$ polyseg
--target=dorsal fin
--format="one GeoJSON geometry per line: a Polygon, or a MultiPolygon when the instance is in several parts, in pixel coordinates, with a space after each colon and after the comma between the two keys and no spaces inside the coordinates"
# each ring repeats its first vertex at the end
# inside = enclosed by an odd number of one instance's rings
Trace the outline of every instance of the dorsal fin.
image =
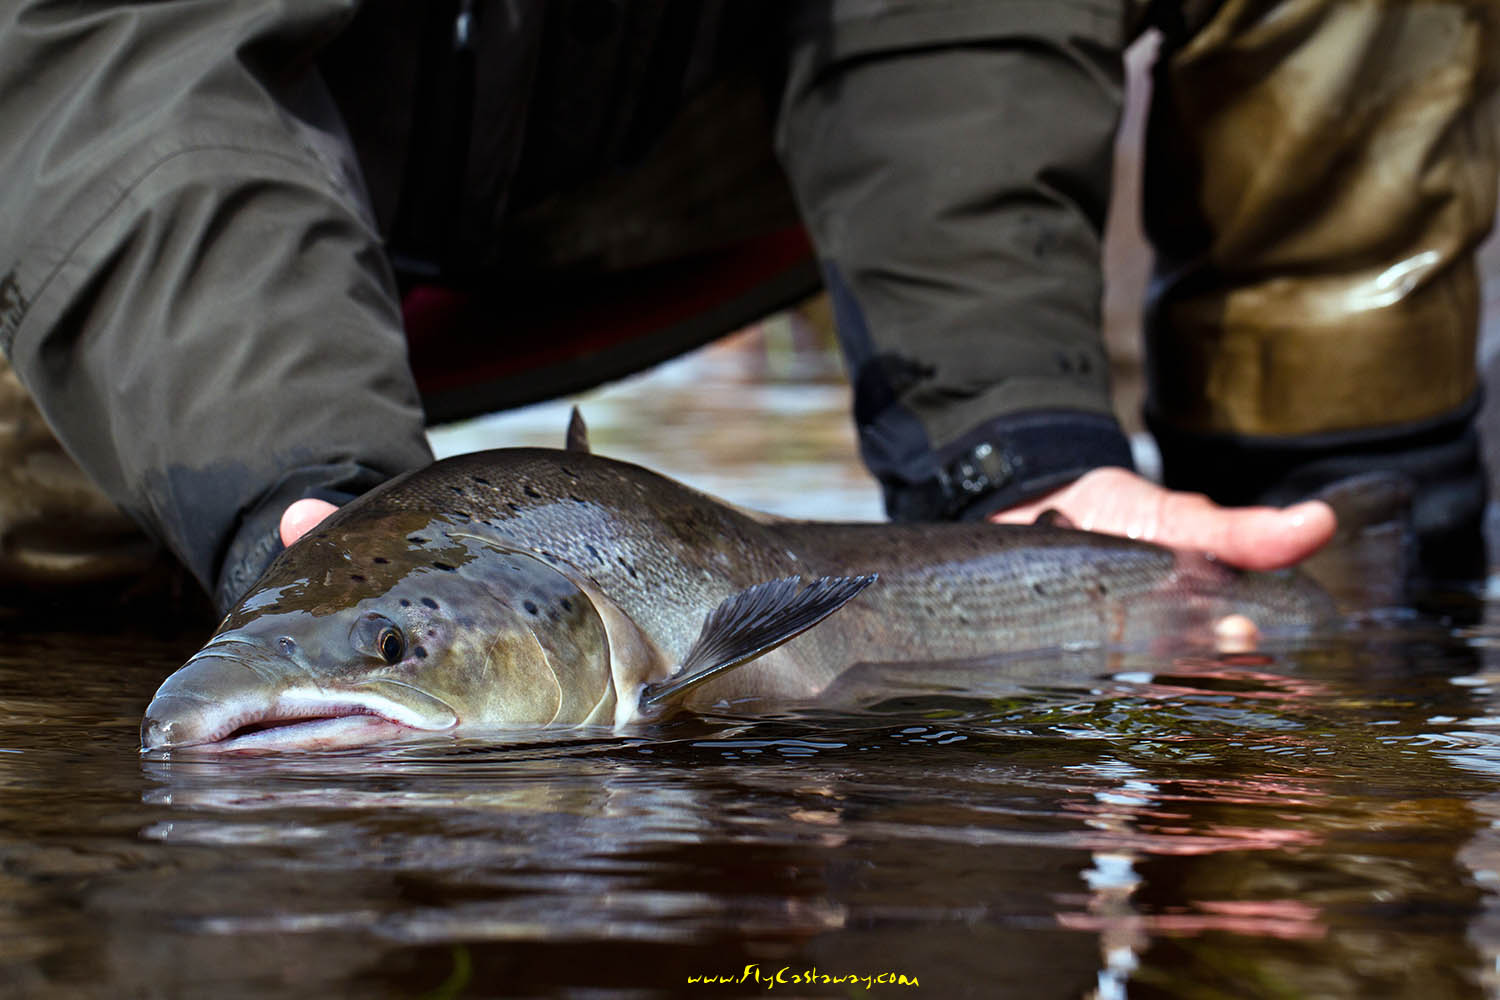
{"type": "Polygon", "coordinates": [[[565,440],[565,451],[588,453],[592,450],[589,444],[587,427],[579,409],[576,405],[572,407],[565,440]]]}
{"type": "Polygon", "coordinates": [[[725,599],[707,615],[702,630],[678,669],[671,677],[643,688],[640,701],[642,714],[651,714],[710,679],[746,663],[774,649],[827,618],[877,579],[875,574],[859,576],[818,578],[799,591],[800,577],[788,577],[752,586],[725,599]]]}
{"type": "Polygon", "coordinates": [[[1055,508],[1047,508],[1037,515],[1033,523],[1039,525],[1058,528],[1077,529],[1076,523],[1063,512],[1055,508]]]}

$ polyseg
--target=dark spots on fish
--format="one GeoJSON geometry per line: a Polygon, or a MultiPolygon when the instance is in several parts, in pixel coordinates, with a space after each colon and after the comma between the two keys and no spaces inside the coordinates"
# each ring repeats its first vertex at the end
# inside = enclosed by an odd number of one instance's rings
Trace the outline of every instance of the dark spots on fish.
{"type": "Polygon", "coordinates": [[[549,563],[555,564],[559,561],[557,556],[553,553],[547,550],[541,550],[540,555],[549,563]]]}
{"type": "Polygon", "coordinates": [[[529,485],[523,486],[523,491],[526,496],[537,499],[541,499],[541,494],[529,485]]]}
{"type": "Polygon", "coordinates": [[[516,513],[520,512],[521,508],[517,503],[513,502],[508,502],[507,505],[509,509],[512,513],[516,513]]]}
{"type": "Polygon", "coordinates": [[[578,477],[576,473],[567,467],[559,465],[559,468],[562,473],[571,479],[576,480],[578,477]]]}
{"type": "Polygon", "coordinates": [[[568,496],[573,502],[580,504],[585,504],[587,501],[580,497],[569,492],[568,496]]]}
{"type": "Polygon", "coordinates": [[[538,607],[534,602],[527,600],[522,604],[528,614],[535,616],[538,612],[538,607]]]}
{"type": "Polygon", "coordinates": [[[437,609],[438,605],[436,601],[429,597],[421,597],[421,603],[429,609],[437,609]]]}
{"type": "Polygon", "coordinates": [[[597,549],[591,544],[586,544],[586,549],[593,560],[600,562],[604,562],[603,558],[597,549]]]}
{"type": "Polygon", "coordinates": [[[467,522],[472,519],[470,514],[468,512],[460,510],[452,511],[452,516],[467,522]]]}
{"type": "Polygon", "coordinates": [[[381,565],[388,564],[389,560],[387,558],[380,556],[375,556],[372,561],[376,564],[381,565]]]}
{"type": "Polygon", "coordinates": [[[408,541],[414,544],[427,544],[429,540],[423,537],[415,535],[407,537],[408,541]]]}
{"type": "Polygon", "coordinates": [[[411,605],[410,600],[404,598],[399,601],[400,607],[410,607],[411,605]]]}
{"type": "Polygon", "coordinates": [[[431,564],[436,569],[447,572],[452,572],[456,571],[456,567],[450,564],[440,561],[435,561],[431,564]]]}
{"type": "Polygon", "coordinates": [[[569,599],[565,598],[561,598],[560,604],[564,611],[572,612],[573,607],[569,599]]]}
{"type": "Polygon", "coordinates": [[[418,645],[412,648],[412,652],[415,657],[419,659],[425,659],[428,654],[424,646],[418,645]]]}
{"type": "Polygon", "coordinates": [[[637,579],[638,575],[635,567],[628,562],[623,556],[617,556],[617,561],[627,572],[632,579],[637,579]]]}
{"type": "Polygon", "coordinates": [[[366,577],[360,574],[350,573],[349,578],[352,582],[360,583],[365,582],[366,577]]]}
{"type": "Polygon", "coordinates": [[[456,494],[461,496],[464,495],[464,490],[461,486],[455,485],[450,485],[450,490],[456,494]]]}
{"type": "Polygon", "coordinates": [[[1042,582],[1037,581],[1032,583],[1032,590],[1038,595],[1046,595],[1046,588],[1042,582]]]}
{"type": "Polygon", "coordinates": [[[485,478],[478,476],[471,476],[471,481],[479,485],[486,486],[486,487],[491,486],[491,483],[485,478]]]}
{"type": "Polygon", "coordinates": [[[427,636],[432,637],[437,634],[435,629],[429,628],[427,631],[427,636]]]}

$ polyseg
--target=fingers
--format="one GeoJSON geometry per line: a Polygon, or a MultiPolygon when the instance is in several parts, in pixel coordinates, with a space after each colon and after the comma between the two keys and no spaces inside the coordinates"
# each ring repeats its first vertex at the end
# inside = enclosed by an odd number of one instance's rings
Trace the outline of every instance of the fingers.
{"type": "Polygon", "coordinates": [[[283,544],[289,546],[326,518],[337,509],[335,505],[322,500],[308,498],[296,501],[289,505],[282,515],[279,526],[279,531],[283,544]]]}
{"type": "Polygon", "coordinates": [[[1140,479],[1146,488],[1139,502],[1160,505],[1150,531],[1135,536],[1170,546],[1211,552],[1225,562],[1245,569],[1268,570],[1289,566],[1312,554],[1331,538],[1337,525],[1333,509],[1321,501],[1309,501],[1287,508],[1258,507],[1224,508],[1200,495],[1174,492],[1140,479]]]}
{"type": "Polygon", "coordinates": [[[1169,490],[1124,469],[1102,468],[1091,471],[1073,483],[1037,501],[994,515],[991,520],[1007,523],[1030,522],[1044,509],[1057,508],[1081,528],[1151,541],[1175,548],[1208,551],[1226,563],[1245,569],[1266,570],[1292,565],[1321,548],[1333,535],[1337,522],[1332,508],[1320,501],[1309,501],[1284,509],[1267,507],[1225,508],[1200,495],[1169,490]]]}
{"type": "Polygon", "coordinates": [[[1176,523],[1168,541],[1160,536],[1155,540],[1181,548],[1191,548],[1211,552],[1227,563],[1249,570],[1270,570],[1292,565],[1311,555],[1330,540],[1336,528],[1336,518],[1332,508],[1322,501],[1310,501],[1283,509],[1266,507],[1226,508],[1211,504],[1176,523]]]}

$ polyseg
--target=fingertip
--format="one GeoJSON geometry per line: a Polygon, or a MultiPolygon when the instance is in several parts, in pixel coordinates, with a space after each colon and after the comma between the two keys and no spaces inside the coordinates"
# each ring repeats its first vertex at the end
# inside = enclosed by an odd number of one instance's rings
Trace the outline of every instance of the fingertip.
{"type": "Polygon", "coordinates": [[[1264,508],[1245,510],[1246,518],[1236,536],[1238,552],[1229,560],[1247,570],[1275,570],[1291,566],[1312,555],[1331,539],[1336,529],[1336,517],[1331,507],[1321,501],[1307,501],[1284,509],[1264,508]]]}
{"type": "Polygon", "coordinates": [[[289,546],[299,539],[337,509],[335,505],[326,501],[310,498],[304,498],[289,505],[283,513],[279,525],[279,533],[283,544],[289,546]]]}
{"type": "Polygon", "coordinates": [[[1337,515],[1330,505],[1320,500],[1309,500],[1283,510],[1293,537],[1305,548],[1293,561],[1300,561],[1325,546],[1333,537],[1337,529],[1337,515]]]}
{"type": "Polygon", "coordinates": [[[1337,515],[1329,504],[1321,500],[1308,500],[1285,508],[1283,513],[1287,518],[1288,524],[1295,529],[1305,530],[1311,533],[1321,533],[1330,538],[1337,528],[1337,515]]]}

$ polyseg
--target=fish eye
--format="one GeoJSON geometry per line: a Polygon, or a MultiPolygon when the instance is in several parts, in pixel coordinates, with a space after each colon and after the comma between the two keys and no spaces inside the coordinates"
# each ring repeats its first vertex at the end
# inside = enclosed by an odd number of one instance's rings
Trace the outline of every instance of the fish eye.
{"type": "Polygon", "coordinates": [[[389,664],[394,664],[402,659],[405,649],[405,642],[400,630],[392,626],[382,630],[376,644],[382,658],[389,664]]]}
{"type": "Polygon", "coordinates": [[[394,664],[403,659],[406,653],[407,643],[404,633],[397,624],[384,616],[376,613],[367,613],[358,618],[350,630],[350,641],[354,648],[365,655],[380,658],[388,664],[394,664]]]}

